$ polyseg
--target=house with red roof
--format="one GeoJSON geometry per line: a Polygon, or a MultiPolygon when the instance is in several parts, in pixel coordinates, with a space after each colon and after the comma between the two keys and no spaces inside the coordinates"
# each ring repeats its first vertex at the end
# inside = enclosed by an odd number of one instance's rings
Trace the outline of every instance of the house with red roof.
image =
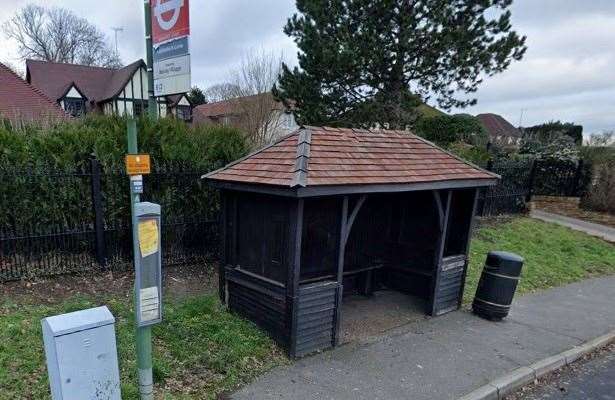
{"type": "Polygon", "coordinates": [[[488,134],[491,143],[502,146],[518,146],[521,144],[522,136],[522,132],[500,115],[491,113],[484,113],[476,116],[476,117],[484,127],[488,134]]]}
{"type": "MultiPolygon", "coordinates": [[[[110,68],[51,62],[36,60],[26,60],[26,80],[32,85],[58,104],[69,114],[73,116],[81,116],[91,112],[111,114],[139,116],[146,112],[148,105],[148,77],[146,65],[142,59],[121,68],[110,68]]],[[[157,99],[158,114],[163,117],[173,115],[179,118],[189,120],[191,116],[191,106],[184,93],[174,96],[161,97],[157,99]]]]}
{"type": "Polygon", "coordinates": [[[281,102],[276,100],[271,92],[239,97],[223,101],[209,103],[200,105],[194,108],[194,122],[227,125],[239,127],[251,131],[258,131],[265,142],[270,142],[290,133],[299,128],[291,108],[287,107],[281,102]]]}
{"type": "Polygon", "coordinates": [[[57,103],[49,98],[42,92],[25,81],[10,69],[6,66],[0,63],[0,119],[8,120],[13,125],[21,125],[31,123],[47,124],[68,118],[67,114],[62,110],[57,103]]]}

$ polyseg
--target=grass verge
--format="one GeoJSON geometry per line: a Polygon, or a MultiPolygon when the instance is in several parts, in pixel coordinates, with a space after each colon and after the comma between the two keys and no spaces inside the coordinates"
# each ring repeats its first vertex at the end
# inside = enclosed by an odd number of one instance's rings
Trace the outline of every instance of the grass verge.
{"type": "MultiPolygon", "coordinates": [[[[285,362],[286,358],[270,339],[252,324],[224,310],[214,295],[204,295],[165,303],[165,321],[154,328],[154,379],[156,383],[157,398],[168,400],[185,399],[214,399],[220,393],[234,388],[268,369],[285,362]]],[[[0,305],[0,399],[49,399],[49,390],[41,334],[40,319],[46,316],[97,306],[101,304],[89,297],[74,298],[53,306],[16,304],[6,303],[0,305]]],[[[120,297],[113,297],[105,301],[116,318],[116,327],[123,399],[138,399],[134,337],[133,307],[120,297]]]]}
{"type": "Polygon", "coordinates": [[[521,294],[563,285],[591,277],[615,273],[615,246],[597,238],[557,225],[523,217],[513,219],[508,222],[491,226],[484,226],[480,228],[472,241],[470,252],[470,262],[464,295],[464,303],[468,304],[472,301],[487,253],[492,250],[509,251],[521,255],[525,260],[521,279],[516,293],[521,294]]]}
{"type": "MultiPolygon", "coordinates": [[[[194,399],[214,399],[221,392],[231,390],[273,367],[288,362],[282,353],[268,337],[249,322],[225,311],[219,303],[215,295],[205,294],[166,301],[164,322],[154,328],[154,370],[157,398],[167,400],[194,399]]],[[[42,344],[40,321],[42,317],[107,304],[115,315],[122,384],[122,398],[128,400],[137,399],[133,311],[129,295],[111,291],[107,296],[75,295],[57,304],[47,305],[8,302],[0,303],[0,399],[49,399],[49,391],[42,344]]],[[[521,282],[518,289],[519,294],[561,285],[594,276],[615,273],[615,246],[601,240],[560,226],[526,218],[518,218],[496,225],[481,227],[472,242],[471,259],[464,300],[468,304],[474,295],[486,254],[491,250],[503,250],[518,253],[526,259],[521,282]]]]}

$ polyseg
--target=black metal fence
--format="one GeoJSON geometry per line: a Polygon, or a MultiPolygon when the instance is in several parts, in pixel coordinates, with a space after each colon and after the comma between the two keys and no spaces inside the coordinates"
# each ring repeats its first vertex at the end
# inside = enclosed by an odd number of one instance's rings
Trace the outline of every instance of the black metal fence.
{"type": "Polygon", "coordinates": [[[581,161],[577,162],[534,160],[523,160],[513,161],[505,160],[497,162],[489,162],[484,168],[499,174],[502,178],[498,184],[483,191],[479,197],[478,214],[482,216],[495,216],[503,214],[515,214],[525,212],[527,208],[527,203],[533,195],[581,197],[591,180],[591,166],[581,161]]]}
{"type": "MultiPolygon", "coordinates": [[[[59,170],[35,166],[26,170],[0,170],[0,281],[16,280],[24,278],[78,272],[96,269],[122,270],[131,267],[132,255],[128,179],[123,171],[104,171],[97,159],[92,159],[88,166],[75,170],[59,170]]],[[[145,178],[145,192],[141,199],[162,204],[163,262],[165,266],[193,264],[208,260],[218,252],[218,194],[207,187],[200,178],[203,173],[177,164],[159,166],[145,178]]],[[[483,191],[479,197],[478,214],[484,216],[520,213],[526,211],[526,203],[533,194],[579,196],[591,178],[588,173],[589,168],[582,163],[555,163],[523,161],[490,162],[486,168],[503,176],[499,184],[483,191]]]]}
{"type": "MultiPolygon", "coordinates": [[[[0,170],[0,282],[36,276],[45,276],[99,269],[123,270],[130,267],[132,259],[132,244],[130,220],[128,178],[122,171],[103,171],[98,161],[94,158],[88,167],[78,170],[51,170],[40,166],[24,170],[0,170]]],[[[162,204],[162,232],[163,262],[165,266],[197,263],[208,259],[218,251],[217,194],[206,187],[200,179],[202,173],[178,165],[160,166],[145,178],[145,192],[141,199],[162,204]]]]}

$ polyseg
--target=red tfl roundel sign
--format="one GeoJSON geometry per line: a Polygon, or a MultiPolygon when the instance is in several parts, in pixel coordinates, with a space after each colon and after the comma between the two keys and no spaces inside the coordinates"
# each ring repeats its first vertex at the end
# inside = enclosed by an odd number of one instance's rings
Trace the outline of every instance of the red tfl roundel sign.
{"type": "Polygon", "coordinates": [[[190,32],[189,21],[189,0],[150,0],[152,24],[152,36],[153,44],[157,44],[180,37],[188,36],[190,32]]]}

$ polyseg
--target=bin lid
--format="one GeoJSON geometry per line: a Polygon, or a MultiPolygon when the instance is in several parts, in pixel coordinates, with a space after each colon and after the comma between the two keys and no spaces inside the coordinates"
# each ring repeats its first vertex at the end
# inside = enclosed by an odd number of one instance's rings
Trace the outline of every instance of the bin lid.
{"type": "Polygon", "coordinates": [[[49,330],[55,337],[65,335],[76,332],[95,328],[116,323],[115,319],[108,308],[105,305],[100,307],[94,308],[64,314],[43,318],[42,323],[47,326],[49,330]]]}
{"type": "Polygon", "coordinates": [[[493,257],[506,261],[510,261],[519,263],[523,263],[524,259],[520,256],[514,253],[503,251],[490,251],[488,255],[491,257],[493,257]]]}

